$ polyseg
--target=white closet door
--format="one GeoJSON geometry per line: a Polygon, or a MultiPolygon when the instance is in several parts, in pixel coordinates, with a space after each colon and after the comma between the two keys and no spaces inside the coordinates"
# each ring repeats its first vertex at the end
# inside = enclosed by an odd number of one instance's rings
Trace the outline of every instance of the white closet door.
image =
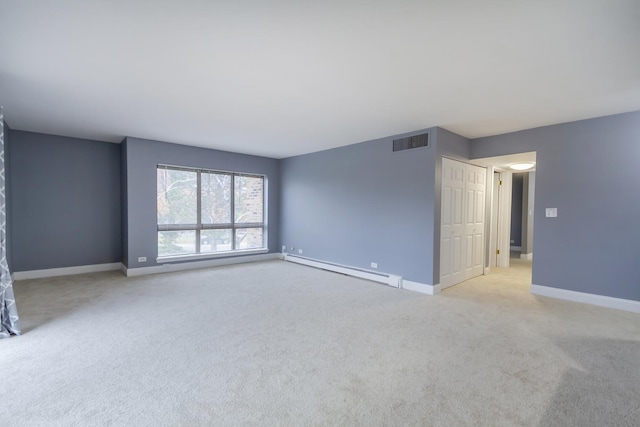
{"type": "Polygon", "coordinates": [[[464,197],[466,164],[443,158],[442,167],[442,192],[441,215],[441,237],[440,272],[441,276],[440,284],[442,288],[461,282],[464,278],[463,260],[464,256],[464,246],[463,237],[465,229],[464,222],[464,197]]]}
{"type": "Polygon", "coordinates": [[[443,158],[442,167],[441,231],[440,272],[440,284],[443,289],[483,273],[484,253],[484,209],[486,185],[486,169],[452,160],[443,158]]]}
{"type": "Polygon", "coordinates": [[[466,182],[465,191],[466,196],[465,201],[465,258],[464,263],[465,267],[464,280],[478,276],[483,274],[484,250],[484,235],[485,229],[484,225],[485,207],[486,173],[486,169],[471,165],[466,165],[466,174],[467,178],[466,182]]]}

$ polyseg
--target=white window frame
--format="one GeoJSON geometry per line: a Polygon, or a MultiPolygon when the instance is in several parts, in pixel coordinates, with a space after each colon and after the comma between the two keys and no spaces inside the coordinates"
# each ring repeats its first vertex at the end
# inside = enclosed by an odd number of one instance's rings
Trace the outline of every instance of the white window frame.
{"type": "MultiPolygon", "coordinates": [[[[256,174],[200,168],[196,168],[163,164],[158,164],[156,170],[172,170],[195,172],[197,179],[197,224],[157,224],[156,238],[159,231],[195,231],[195,253],[189,254],[163,255],[158,254],[156,261],[184,260],[226,257],[236,255],[242,255],[264,253],[268,252],[267,213],[267,175],[256,174]],[[202,200],[201,179],[202,173],[226,175],[230,176],[230,215],[231,223],[202,224],[201,213],[202,200]],[[240,223],[235,223],[235,178],[241,176],[262,179],[262,191],[263,195],[262,208],[262,222],[240,223]],[[217,229],[231,230],[231,250],[201,253],[201,231],[216,230],[217,229]],[[248,228],[261,228],[263,235],[263,244],[262,248],[236,249],[236,235],[237,229],[246,229],[248,228]]],[[[156,240],[156,250],[158,251],[158,240],[156,240]]],[[[156,185],[156,196],[159,191],[156,185]]],[[[158,210],[156,205],[156,220],[158,210]]]]}

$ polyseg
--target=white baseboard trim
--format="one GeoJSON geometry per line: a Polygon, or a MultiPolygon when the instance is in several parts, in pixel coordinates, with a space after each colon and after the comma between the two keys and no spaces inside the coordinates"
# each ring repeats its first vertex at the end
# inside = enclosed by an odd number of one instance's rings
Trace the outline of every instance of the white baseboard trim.
{"type": "Polygon", "coordinates": [[[301,257],[285,253],[284,256],[285,261],[293,262],[299,264],[326,270],[343,274],[368,280],[389,285],[390,287],[400,288],[402,280],[400,276],[390,274],[374,272],[342,265],[329,263],[322,261],[309,258],[301,257]]]}
{"type": "Polygon", "coordinates": [[[513,251],[520,251],[522,250],[521,246],[510,246],[510,250],[513,251]]]}
{"type": "Polygon", "coordinates": [[[429,295],[436,295],[440,293],[441,289],[440,283],[434,286],[417,282],[406,280],[402,280],[402,289],[413,291],[429,295]]]}
{"type": "Polygon", "coordinates": [[[532,253],[522,254],[520,255],[520,259],[522,260],[526,260],[531,261],[533,258],[533,253],[531,252],[532,253]]]}
{"type": "Polygon", "coordinates": [[[638,313],[640,313],[640,301],[630,300],[605,296],[568,290],[545,286],[532,284],[530,292],[533,294],[548,297],[583,303],[604,307],[611,308],[638,313]]]}
{"type": "Polygon", "coordinates": [[[178,263],[173,262],[156,266],[133,268],[128,268],[123,265],[122,270],[127,277],[131,277],[154,274],[197,269],[228,265],[278,259],[282,257],[280,253],[270,253],[266,254],[252,255],[219,259],[178,263]]]}
{"type": "Polygon", "coordinates": [[[111,263],[90,265],[69,267],[47,269],[24,271],[20,271],[12,273],[13,280],[24,280],[71,275],[108,271],[117,270],[121,269],[121,263],[111,263]]]}

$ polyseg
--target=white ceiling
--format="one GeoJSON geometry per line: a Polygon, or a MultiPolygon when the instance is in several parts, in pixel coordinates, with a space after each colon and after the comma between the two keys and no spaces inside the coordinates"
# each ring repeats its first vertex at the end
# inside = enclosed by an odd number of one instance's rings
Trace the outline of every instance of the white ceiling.
{"type": "Polygon", "coordinates": [[[126,135],[281,158],[438,125],[470,138],[640,109],[640,0],[393,0],[326,0],[313,2],[297,0],[170,0],[15,1],[0,0],[0,99],[8,125],[16,129],[118,142],[126,135]]]}

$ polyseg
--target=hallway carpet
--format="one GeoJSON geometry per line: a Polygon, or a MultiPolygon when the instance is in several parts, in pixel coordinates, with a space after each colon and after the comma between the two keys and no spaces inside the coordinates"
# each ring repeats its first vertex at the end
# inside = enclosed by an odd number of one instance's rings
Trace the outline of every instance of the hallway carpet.
{"type": "Polygon", "coordinates": [[[3,371],[0,393],[0,419],[5,426],[108,425],[149,426],[245,425],[450,426],[640,426],[640,316],[636,314],[529,295],[530,273],[527,262],[513,261],[513,267],[454,286],[433,297],[281,261],[272,261],[132,278],[113,272],[16,282],[15,291],[24,335],[0,341],[0,365],[3,371]]]}

